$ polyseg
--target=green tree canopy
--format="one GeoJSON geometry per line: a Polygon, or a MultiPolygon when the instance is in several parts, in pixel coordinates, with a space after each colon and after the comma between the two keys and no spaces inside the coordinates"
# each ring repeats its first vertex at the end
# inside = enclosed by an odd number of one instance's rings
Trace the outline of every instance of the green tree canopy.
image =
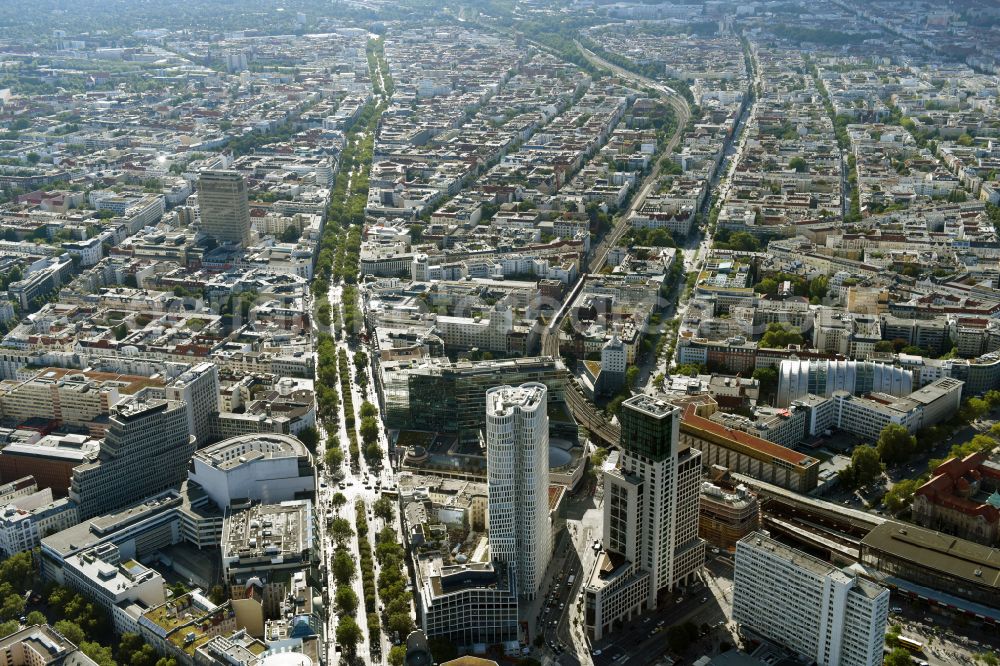
{"type": "Polygon", "coordinates": [[[342,450],[338,448],[327,448],[324,454],[324,460],[327,466],[331,469],[335,469],[340,467],[344,460],[344,454],[342,450]]]}
{"type": "Polygon", "coordinates": [[[778,382],[778,375],[777,370],[773,367],[762,367],[754,370],[752,374],[752,378],[758,380],[760,384],[760,389],[761,393],[771,394],[777,388],[778,382]]]}
{"type": "Polygon", "coordinates": [[[894,514],[899,514],[907,508],[911,502],[915,491],[925,480],[923,477],[918,479],[904,479],[894,484],[890,490],[885,495],[883,499],[885,503],[887,510],[894,514]]]}
{"type": "Polygon", "coordinates": [[[883,662],[884,666],[911,666],[913,662],[910,653],[905,649],[897,647],[892,650],[885,658],[883,662]]]}
{"type": "Polygon", "coordinates": [[[62,635],[68,640],[79,646],[85,638],[83,630],[74,622],[67,620],[59,620],[53,625],[54,629],[62,635]]]}
{"type": "Polygon", "coordinates": [[[388,659],[390,666],[403,666],[406,655],[406,649],[405,645],[397,645],[392,647],[388,656],[388,659]]]}
{"type": "Polygon", "coordinates": [[[856,488],[872,482],[882,473],[882,464],[879,458],[878,450],[874,447],[866,445],[860,445],[853,450],[849,466],[840,473],[840,478],[848,488],[856,488]]]}
{"type": "Polygon", "coordinates": [[[905,461],[916,449],[917,440],[904,426],[894,423],[889,423],[881,432],[876,446],[881,460],[887,464],[894,464],[905,461]]]}
{"type": "Polygon", "coordinates": [[[395,514],[395,506],[391,499],[387,497],[381,497],[373,504],[373,511],[375,515],[387,521],[392,520],[395,514]]]}
{"type": "Polygon", "coordinates": [[[26,624],[30,626],[35,625],[47,624],[47,619],[45,615],[39,611],[33,610],[27,614],[26,619],[26,624]]]}
{"type": "Polygon", "coordinates": [[[354,576],[356,569],[354,559],[346,549],[342,548],[338,548],[332,560],[331,569],[337,582],[342,585],[350,583],[354,576]]]}
{"type": "Polygon", "coordinates": [[[320,434],[316,428],[311,426],[301,429],[297,436],[311,452],[315,452],[318,443],[320,438],[320,434]]]}
{"type": "Polygon", "coordinates": [[[773,322],[768,325],[766,330],[760,341],[760,347],[765,348],[784,349],[791,345],[802,345],[804,341],[801,334],[797,328],[785,325],[778,322],[773,322]]]}
{"type": "Polygon", "coordinates": [[[349,653],[354,653],[357,646],[362,639],[362,631],[352,616],[345,615],[339,618],[336,630],[336,638],[342,649],[349,653]]]}
{"type": "Polygon", "coordinates": [[[331,520],[328,529],[329,535],[337,542],[341,544],[345,543],[354,536],[354,532],[349,521],[344,518],[337,517],[331,520]]]}
{"type": "Polygon", "coordinates": [[[336,591],[335,601],[339,611],[343,614],[350,615],[354,613],[358,605],[358,599],[356,594],[352,588],[348,585],[339,585],[336,591]]]}
{"type": "Polygon", "coordinates": [[[362,440],[366,444],[371,444],[377,442],[379,430],[378,423],[375,417],[363,417],[361,423],[359,430],[362,440]]]}

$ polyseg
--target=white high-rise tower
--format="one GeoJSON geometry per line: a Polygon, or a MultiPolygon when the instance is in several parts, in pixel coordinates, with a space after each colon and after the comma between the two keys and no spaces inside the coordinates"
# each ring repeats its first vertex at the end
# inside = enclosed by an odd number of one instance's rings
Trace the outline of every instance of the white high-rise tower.
{"type": "Polygon", "coordinates": [[[788,647],[821,666],[877,666],[882,664],[884,640],[891,594],[887,588],[844,571],[826,562],[782,544],[761,531],[747,535],[737,543],[734,574],[732,617],[743,629],[788,647]]]}
{"type": "Polygon", "coordinates": [[[551,557],[552,544],[548,494],[549,478],[549,448],[546,386],[539,383],[525,383],[519,387],[503,386],[490,389],[486,394],[486,436],[489,494],[488,518],[489,540],[493,559],[507,565],[515,575],[519,597],[533,598],[536,593],[551,557]]]}

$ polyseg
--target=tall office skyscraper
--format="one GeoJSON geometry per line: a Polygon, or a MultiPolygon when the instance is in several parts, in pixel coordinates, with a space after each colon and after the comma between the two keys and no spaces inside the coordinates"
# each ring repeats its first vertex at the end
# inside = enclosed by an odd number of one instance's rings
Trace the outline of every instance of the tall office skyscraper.
{"type": "Polygon", "coordinates": [[[754,532],[737,542],[733,594],[733,618],[741,627],[769,640],[780,643],[822,666],[874,666],[881,664],[890,597],[888,589],[867,580],[857,578],[823,561],[777,542],[762,532],[754,532]]]}
{"type": "Polygon", "coordinates": [[[503,386],[490,389],[486,394],[486,437],[489,491],[488,518],[489,541],[493,559],[509,566],[515,574],[519,596],[531,598],[536,594],[551,557],[552,544],[548,494],[549,478],[549,447],[546,385],[538,383],[525,383],[519,387],[503,386]]]}
{"type": "Polygon", "coordinates": [[[210,362],[203,362],[195,365],[165,386],[165,397],[169,400],[184,402],[186,406],[189,433],[195,436],[198,446],[204,446],[211,437],[214,417],[219,411],[219,389],[218,366],[210,362]]]}
{"type": "Polygon", "coordinates": [[[698,536],[698,517],[701,476],[701,453],[695,449],[679,447],[680,408],[642,394],[624,401],[620,414],[622,455],[620,468],[605,475],[605,497],[617,497],[618,512],[605,504],[605,546],[623,553],[634,552],[634,561],[650,574],[649,606],[655,607],[658,592],[689,582],[704,562],[704,543],[698,536]],[[634,512],[634,520],[628,519],[634,512]]]}
{"type": "Polygon", "coordinates": [[[617,622],[624,622],[645,611],[656,607],[659,593],[690,583],[704,562],[705,543],[698,536],[698,515],[701,474],[701,453],[679,443],[680,409],[666,402],[644,395],[637,395],[623,402],[619,413],[621,454],[619,467],[604,472],[604,512],[603,549],[585,586],[585,623],[592,640],[599,640],[617,622]]]}
{"type": "Polygon", "coordinates": [[[110,423],[97,460],[73,469],[69,497],[79,504],[80,519],[84,519],[114,511],[170,488],[179,486],[187,478],[188,464],[195,451],[195,439],[189,430],[186,403],[166,400],[136,401],[119,402],[110,418],[110,423]]]}
{"type": "Polygon", "coordinates": [[[236,171],[220,170],[205,170],[200,173],[198,183],[198,197],[202,231],[219,241],[239,243],[245,247],[251,243],[251,228],[246,184],[242,175],[236,171]]]}

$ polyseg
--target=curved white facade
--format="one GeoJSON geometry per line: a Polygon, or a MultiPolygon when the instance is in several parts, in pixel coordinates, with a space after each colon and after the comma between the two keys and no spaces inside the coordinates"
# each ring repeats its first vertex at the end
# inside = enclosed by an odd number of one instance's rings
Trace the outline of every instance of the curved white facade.
{"type": "Polygon", "coordinates": [[[526,383],[519,387],[503,386],[490,389],[486,394],[486,435],[489,495],[489,541],[493,558],[510,565],[516,576],[518,594],[529,598],[535,596],[551,556],[551,531],[548,494],[549,478],[549,449],[547,403],[547,389],[543,383],[526,383]]]}
{"type": "Polygon", "coordinates": [[[778,406],[788,406],[792,401],[810,394],[828,397],[838,390],[846,391],[853,394],[880,392],[896,396],[904,396],[913,392],[913,376],[911,371],[897,366],[869,361],[841,360],[808,360],[793,359],[782,361],[778,373],[779,379],[777,401],[778,406]]]}
{"type": "Polygon", "coordinates": [[[255,434],[231,438],[199,450],[192,459],[193,470],[189,473],[189,480],[198,483],[220,508],[228,508],[234,500],[246,499],[271,504],[296,499],[296,494],[315,492],[315,476],[310,453],[302,442],[293,436],[278,434],[255,434]]]}

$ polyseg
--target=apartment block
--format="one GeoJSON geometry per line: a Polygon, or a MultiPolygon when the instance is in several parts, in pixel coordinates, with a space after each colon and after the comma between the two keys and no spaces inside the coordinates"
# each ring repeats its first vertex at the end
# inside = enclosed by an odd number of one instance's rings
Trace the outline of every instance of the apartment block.
{"type": "Polygon", "coordinates": [[[36,625],[26,627],[0,639],[0,666],[97,666],[97,663],[82,652],[72,643],[48,625],[36,625]]]}
{"type": "Polygon", "coordinates": [[[779,643],[821,666],[877,666],[882,663],[884,640],[889,608],[889,590],[867,580],[855,577],[825,562],[777,542],[762,532],[755,532],[738,541],[736,551],[733,592],[733,620],[739,624],[741,632],[779,643]]]}
{"type": "Polygon", "coordinates": [[[287,595],[292,574],[298,571],[311,568],[317,560],[312,503],[308,500],[293,500],[274,504],[259,504],[233,512],[225,518],[221,542],[223,574],[232,599],[237,600],[250,597],[260,599],[266,617],[277,617],[281,602],[287,595]]]}

